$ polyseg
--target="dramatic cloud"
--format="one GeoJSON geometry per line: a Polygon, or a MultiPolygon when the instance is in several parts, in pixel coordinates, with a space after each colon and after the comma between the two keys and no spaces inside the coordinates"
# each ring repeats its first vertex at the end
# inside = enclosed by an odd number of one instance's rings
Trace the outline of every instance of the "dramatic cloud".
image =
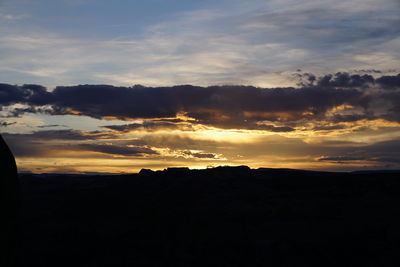
{"type": "MultiPolygon", "coordinates": [[[[350,114],[335,114],[333,121],[348,121],[360,119],[373,118],[374,110],[369,109],[371,102],[379,99],[385,101],[385,106],[381,107],[387,111],[382,116],[388,119],[397,120],[398,110],[398,76],[382,76],[376,79],[369,75],[351,75],[347,73],[338,73],[317,78],[313,75],[307,73],[299,76],[306,79],[299,88],[260,88],[248,86],[218,86],[202,87],[186,85],[169,87],[145,87],[141,86],[127,87],[116,87],[108,85],[82,85],[56,88],[51,92],[47,91],[44,87],[36,85],[27,85],[19,86],[4,84],[0,84],[1,94],[0,103],[4,106],[18,103],[28,105],[28,108],[15,108],[13,112],[17,116],[24,112],[45,113],[56,115],[83,115],[96,118],[119,119],[125,120],[138,119],[176,118],[180,113],[193,119],[198,123],[228,129],[254,129],[281,132],[294,130],[291,126],[260,123],[266,121],[282,123],[304,119],[323,119],[327,112],[333,108],[344,105],[359,108],[358,113],[350,114]],[[393,93],[385,93],[389,88],[393,93]]],[[[148,120],[143,123],[135,123],[122,126],[108,126],[109,129],[124,131],[141,128],[148,130],[158,128],[172,129],[180,127],[173,121],[152,121],[148,120]]]]}
{"type": "Polygon", "coordinates": [[[358,161],[365,162],[379,163],[392,164],[399,166],[400,160],[400,140],[389,140],[391,141],[380,142],[370,145],[359,146],[355,149],[350,149],[343,146],[340,150],[340,156],[336,151],[337,155],[331,156],[323,156],[318,159],[320,161],[325,161],[344,164],[347,164],[358,161]]]}
{"type": "Polygon", "coordinates": [[[365,114],[344,114],[346,115],[340,114],[335,114],[332,119],[332,122],[336,123],[345,122],[355,122],[361,120],[367,119],[368,120],[376,119],[378,117],[373,116],[370,112],[366,112],[365,114]]]}
{"type": "Polygon", "coordinates": [[[51,124],[53,125],[42,125],[37,127],[40,128],[46,128],[61,127],[68,127],[65,125],[51,124]]]}
{"type": "Polygon", "coordinates": [[[400,74],[396,75],[398,76],[383,76],[377,79],[376,78],[376,82],[383,86],[383,88],[388,89],[399,89],[400,87],[400,74]]]}
{"type": "Polygon", "coordinates": [[[380,96],[389,104],[387,108],[388,108],[388,112],[384,116],[386,119],[395,121],[400,122],[400,92],[399,91],[395,92],[384,93],[380,96]]]}
{"type": "Polygon", "coordinates": [[[381,107],[379,117],[397,121],[399,112],[398,103],[398,76],[382,76],[376,79],[369,75],[351,75],[343,72],[332,75],[326,75],[318,78],[308,73],[299,75],[303,81],[300,88],[260,88],[248,86],[218,86],[202,87],[186,85],[169,87],[145,87],[141,86],[127,87],[116,87],[108,85],[96,85],[60,86],[49,92],[44,87],[36,85],[29,85],[19,86],[4,84],[0,85],[2,95],[0,99],[1,105],[24,104],[30,107],[14,109],[15,116],[25,112],[44,113],[55,115],[82,115],[102,119],[118,119],[122,120],[143,119],[152,119],[140,123],[136,123],[119,126],[104,126],[110,129],[120,131],[139,129],[151,130],[156,128],[175,129],[185,126],[165,119],[176,118],[180,113],[192,119],[197,123],[227,129],[241,129],[266,130],[276,132],[287,132],[295,130],[291,126],[284,123],[302,120],[326,119],[327,113],[336,107],[343,106],[352,107],[354,113],[348,114],[341,112],[334,113],[331,120],[335,122],[341,122],[376,118],[375,110],[370,105],[380,100],[388,103],[381,107]],[[164,121],[153,121],[164,118],[164,121]],[[270,122],[281,124],[276,125],[270,122]]]}
{"type": "Polygon", "coordinates": [[[318,80],[318,86],[343,87],[368,87],[369,85],[374,83],[374,78],[370,75],[350,75],[347,73],[339,73],[341,72],[337,73],[333,76],[331,75],[327,75],[323,77],[318,80]]]}
{"type": "Polygon", "coordinates": [[[173,119],[169,120],[146,120],[141,123],[136,123],[120,125],[116,125],[102,126],[104,128],[116,131],[124,132],[137,131],[145,131],[150,132],[160,130],[193,130],[192,124],[187,123],[183,123],[183,121],[179,119],[173,119]]]}
{"type": "Polygon", "coordinates": [[[84,150],[97,152],[116,155],[127,156],[135,156],[139,155],[148,154],[153,155],[158,154],[157,152],[149,148],[145,147],[141,147],[127,146],[123,147],[110,145],[88,144],[83,144],[76,147],[84,150]]]}
{"type": "MultiPolygon", "coordinates": [[[[13,149],[16,156],[22,157],[51,155],[54,154],[61,154],[61,156],[66,156],[71,157],[71,152],[82,151],[95,152],[123,156],[139,156],[147,154],[152,155],[158,154],[157,152],[146,146],[143,141],[131,141],[127,144],[116,141],[116,144],[104,143],[98,142],[104,138],[113,138],[117,137],[107,132],[102,132],[92,131],[92,132],[73,130],[43,130],[27,134],[3,134],[4,137],[13,149]]],[[[76,157],[76,155],[72,155],[72,157],[76,157]]]]}
{"type": "Polygon", "coordinates": [[[15,122],[10,122],[4,121],[0,121],[0,127],[6,127],[12,125],[17,123],[15,122]]]}
{"type": "MultiPolygon", "coordinates": [[[[2,134],[23,166],[31,166],[35,163],[40,166],[47,166],[46,170],[60,170],[55,163],[69,166],[73,163],[87,169],[93,170],[95,161],[98,170],[129,171],[134,164],[136,170],[145,167],[163,168],[167,166],[212,166],[224,164],[240,165],[245,164],[255,167],[263,167],[267,166],[337,170],[350,170],[366,168],[399,168],[399,142],[396,138],[400,131],[398,127],[385,127],[380,130],[366,129],[372,133],[362,131],[353,133],[349,131],[337,138],[312,137],[312,135],[302,135],[301,131],[297,135],[285,137],[281,135],[288,132],[276,132],[272,134],[252,134],[247,131],[226,131],[221,129],[216,131],[202,130],[187,131],[143,132],[139,134],[122,131],[106,131],[102,132],[92,131],[60,130],[37,131],[30,134],[2,134]],[[388,141],[376,142],[365,139],[371,135],[375,141],[380,136],[388,141]],[[123,170],[113,166],[119,162],[123,162],[123,170]],[[390,140],[391,134],[394,139],[390,140]]],[[[334,132],[338,129],[326,129],[320,126],[320,129],[312,129],[312,134],[322,131],[334,132]]]]}
{"type": "Polygon", "coordinates": [[[18,86],[6,84],[0,84],[0,105],[8,105],[16,103],[27,102],[33,105],[45,105],[51,101],[51,93],[47,92],[45,87],[38,85],[28,85],[18,86]]]}
{"type": "Polygon", "coordinates": [[[104,137],[110,137],[110,134],[98,132],[88,132],[76,130],[72,130],[47,130],[37,131],[30,134],[4,134],[5,137],[16,138],[27,140],[83,140],[89,140],[98,139],[104,137]]]}
{"type": "Polygon", "coordinates": [[[186,155],[193,156],[193,157],[202,159],[203,158],[209,158],[213,159],[217,158],[217,155],[212,153],[207,153],[195,152],[188,151],[184,152],[186,155]]]}

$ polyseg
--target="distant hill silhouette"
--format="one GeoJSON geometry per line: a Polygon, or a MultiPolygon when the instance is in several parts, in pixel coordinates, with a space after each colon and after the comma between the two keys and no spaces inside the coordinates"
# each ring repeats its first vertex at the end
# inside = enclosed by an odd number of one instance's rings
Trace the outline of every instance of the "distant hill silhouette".
{"type": "Polygon", "coordinates": [[[400,187],[399,172],[339,173],[319,172],[284,169],[251,169],[245,166],[194,170],[183,168],[169,168],[163,171],[142,170],[139,174],[95,176],[63,175],[41,175],[25,174],[20,177],[23,192],[22,211],[22,227],[19,239],[19,249],[18,266],[183,266],[371,266],[399,266],[400,244],[400,187]]]}
{"type": "Polygon", "coordinates": [[[15,266],[16,231],[17,219],[17,210],[19,202],[19,187],[17,169],[14,156],[0,134],[0,209],[0,240],[1,244],[0,251],[0,266],[4,267],[15,266]]]}

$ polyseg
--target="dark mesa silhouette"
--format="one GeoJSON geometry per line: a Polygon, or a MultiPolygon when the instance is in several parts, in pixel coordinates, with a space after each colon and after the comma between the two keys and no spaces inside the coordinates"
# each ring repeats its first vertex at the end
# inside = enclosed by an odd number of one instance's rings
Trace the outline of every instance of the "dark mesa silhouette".
{"type": "Polygon", "coordinates": [[[19,186],[17,169],[14,157],[11,151],[0,134],[0,219],[0,250],[0,266],[5,267],[14,266],[16,257],[15,253],[16,247],[16,235],[17,213],[19,202],[19,186]]]}

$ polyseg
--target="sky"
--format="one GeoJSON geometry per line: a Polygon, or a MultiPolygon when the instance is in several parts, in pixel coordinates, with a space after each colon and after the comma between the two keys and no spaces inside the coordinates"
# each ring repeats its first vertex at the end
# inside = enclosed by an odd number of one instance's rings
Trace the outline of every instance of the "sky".
{"type": "Polygon", "coordinates": [[[296,0],[202,0],[148,0],[144,1],[126,0],[0,0],[0,132],[13,150],[20,172],[49,173],[126,173],[137,172],[142,168],[158,169],[183,166],[198,168],[225,165],[247,165],[254,168],[263,167],[339,171],[374,169],[400,169],[400,2],[396,0],[340,0],[336,1],[296,0]]]}

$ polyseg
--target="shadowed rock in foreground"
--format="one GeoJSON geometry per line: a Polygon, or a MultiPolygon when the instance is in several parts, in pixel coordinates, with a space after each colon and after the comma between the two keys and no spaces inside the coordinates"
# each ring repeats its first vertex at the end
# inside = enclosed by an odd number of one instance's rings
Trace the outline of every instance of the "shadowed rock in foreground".
{"type": "Polygon", "coordinates": [[[400,244],[400,187],[399,172],[387,173],[330,173],[272,169],[253,170],[243,167],[222,167],[204,170],[171,169],[161,172],[143,170],[140,174],[113,176],[23,175],[21,179],[23,192],[22,229],[20,236],[19,266],[203,266],[399,266],[400,244]]]}
{"type": "Polygon", "coordinates": [[[15,265],[16,234],[17,215],[17,208],[19,200],[19,189],[17,169],[14,157],[0,134],[0,247],[0,266],[4,267],[13,266],[15,265]]]}

